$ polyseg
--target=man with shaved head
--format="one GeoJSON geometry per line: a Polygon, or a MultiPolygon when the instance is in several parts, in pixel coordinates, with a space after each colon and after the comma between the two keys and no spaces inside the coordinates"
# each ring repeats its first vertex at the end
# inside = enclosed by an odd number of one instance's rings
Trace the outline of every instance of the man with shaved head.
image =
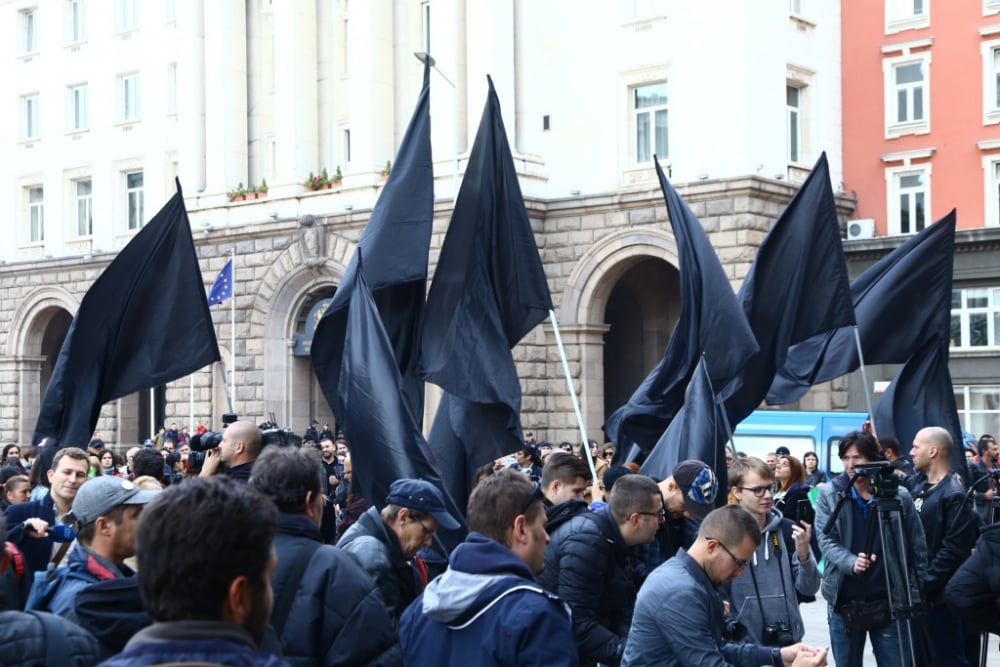
{"type": "Polygon", "coordinates": [[[200,476],[207,477],[214,475],[218,472],[220,463],[225,466],[225,475],[231,480],[245,484],[250,478],[254,462],[260,454],[263,444],[262,431],[251,421],[236,421],[225,428],[220,446],[208,452],[200,476]]]}
{"type": "Polygon", "coordinates": [[[949,432],[941,427],[926,427],[917,432],[909,455],[918,473],[909,479],[909,486],[924,530],[929,563],[922,590],[928,613],[923,619],[928,631],[914,634],[924,637],[929,645],[928,664],[968,665],[963,645],[963,629],[956,617],[950,613],[943,601],[944,590],[950,579],[970,554],[976,539],[976,523],[972,510],[966,500],[964,490],[950,470],[953,441],[949,432]]]}

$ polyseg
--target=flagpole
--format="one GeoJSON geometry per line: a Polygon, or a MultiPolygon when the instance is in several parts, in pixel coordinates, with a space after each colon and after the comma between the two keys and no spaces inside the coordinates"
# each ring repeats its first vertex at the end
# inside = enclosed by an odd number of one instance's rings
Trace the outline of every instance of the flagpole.
{"type": "Polygon", "coordinates": [[[218,362],[219,369],[222,383],[226,396],[228,412],[232,413],[234,412],[232,398],[229,387],[226,381],[226,373],[224,361],[220,358],[218,362]]]}
{"type": "Polygon", "coordinates": [[[155,439],[157,430],[155,416],[155,387],[150,387],[150,397],[149,401],[150,415],[150,429],[151,433],[150,438],[155,439]]]}
{"type": "Polygon", "coordinates": [[[874,422],[873,413],[873,408],[870,389],[865,368],[865,364],[863,354],[858,327],[856,324],[853,328],[860,365],[859,366],[862,376],[869,418],[871,424],[873,436],[874,434],[877,440],[877,433],[874,422]]]}
{"type": "Polygon", "coordinates": [[[589,442],[570,371],[558,324],[554,310],[549,309],[549,312],[567,384],[568,389],[572,402],[577,420],[582,440],[582,447],[585,453],[584,457],[588,463],[590,468],[594,484],[598,484],[597,474],[592,457],[589,450],[589,442]]]}
{"type": "Polygon", "coordinates": [[[188,423],[189,429],[194,430],[194,375],[193,373],[189,375],[189,421],[188,423]]]}
{"type": "MultiPolygon", "coordinates": [[[[230,381],[231,394],[235,396],[235,332],[236,328],[235,313],[235,283],[236,285],[235,274],[236,270],[235,263],[235,248],[231,249],[232,277],[231,316],[231,344],[230,348],[231,354],[230,381]]],[[[230,411],[235,413],[231,395],[227,395],[230,411]]]]}

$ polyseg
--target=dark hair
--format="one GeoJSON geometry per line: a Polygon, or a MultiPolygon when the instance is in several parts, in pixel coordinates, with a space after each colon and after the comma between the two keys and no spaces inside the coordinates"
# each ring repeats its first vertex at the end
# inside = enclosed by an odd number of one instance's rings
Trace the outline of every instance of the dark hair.
{"type": "Polygon", "coordinates": [[[761,530],[756,518],[740,505],[733,503],[716,509],[709,513],[702,522],[699,528],[698,537],[702,539],[714,538],[728,547],[734,547],[742,543],[744,537],[750,537],[756,548],[761,542],[761,530]]]}
{"type": "Polygon", "coordinates": [[[509,534],[517,516],[523,513],[530,521],[535,519],[545,511],[540,495],[525,513],[525,506],[532,497],[535,487],[524,474],[510,469],[504,469],[496,472],[479,483],[471,493],[467,507],[467,522],[469,530],[478,532],[510,547],[509,534]]]}
{"type": "Polygon", "coordinates": [[[3,447],[2,453],[2,457],[0,457],[0,465],[5,464],[7,461],[10,450],[17,449],[20,453],[20,446],[15,443],[9,443],[3,447]]]}
{"type": "Polygon", "coordinates": [[[272,502],[255,490],[219,477],[191,479],[182,484],[169,487],[142,510],[136,532],[136,553],[140,564],[138,582],[145,607],[155,621],[162,622],[185,620],[218,620],[231,584],[237,577],[246,576],[253,589],[264,589],[277,525],[277,510],[272,502]]]}
{"type": "Polygon", "coordinates": [[[601,480],[604,486],[606,492],[610,492],[618,480],[625,475],[634,474],[635,471],[624,465],[615,465],[607,468],[602,475],[601,480]]]}
{"type": "Polygon", "coordinates": [[[977,451],[979,456],[982,456],[984,452],[988,449],[989,445],[995,443],[995,437],[989,434],[983,434],[979,439],[977,443],[977,451]]]}
{"type": "Polygon", "coordinates": [[[164,478],[164,469],[165,461],[162,455],[157,451],[151,448],[145,448],[135,453],[133,457],[132,468],[135,478],[146,475],[150,476],[158,481],[162,482],[164,478]]]}
{"type": "Polygon", "coordinates": [[[838,447],[838,457],[843,458],[850,447],[855,446],[861,456],[870,462],[885,460],[884,455],[878,443],[872,435],[866,432],[860,431],[851,431],[844,436],[841,440],[838,447]]]}
{"type": "Polygon", "coordinates": [[[116,468],[122,464],[121,457],[111,449],[104,449],[100,454],[98,458],[101,460],[103,466],[103,459],[105,456],[110,454],[112,458],[112,465],[116,468]]]}
{"type": "Polygon", "coordinates": [[[541,467],[542,465],[540,450],[539,448],[532,444],[526,444],[521,447],[520,452],[523,454],[528,456],[533,464],[541,467]]]}
{"type": "Polygon", "coordinates": [[[581,459],[561,450],[556,450],[551,453],[543,468],[541,482],[543,489],[549,489],[552,483],[557,480],[567,485],[573,484],[579,477],[589,481],[591,476],[588,464],[581,459]]]}
{"type": "Polygon", "coordinates": [[[314,449],[270,446],[265,448],[261,455],[254,464],[249,484],[273,501],[280,512],[291,514],[303,514],[306,510],[306,495],[311,491],[314,496],[322,492],[322,479],[323,473],[320,454],[314,449]]]}
{"type": "Polygon", "coordinates": [[[656,483],[649,476],[638,474],[629,474],[621,477],[617,480],[611,490],[608,505],[615,520],[619,523],[625,522],[632,513],[649,511],[652,505],[661,503],[661,500],[654,500],[653,496],[660,498],[660,490],[656,483]]]}
{"type": "Polygon", "coordinates": [[[883,452],[891,451],[897,457],[901,455],[902,447],[898,439],[893,436],[890,435],[879,438],[879,443],[881,446],[883,452]]]}
{"type": "Polygon", "coordinates": [[[30,480],[26,475],[20,474],[16,474],[5,480],[2,486],[2,490],[5,498],[7,493],[21,486],[22,484],[30,487],[30,480]]]}
{"type": "Polygon", "coordinates": [[[779,456],[779,461],[783,459],[787,461],[789,465],[791,473],[790,478],[787,483],[782,482],[780,490],[786,492],[798,486],[804,486],[806,475],[804,466],[795,456],[788,455],[779,456]]]}

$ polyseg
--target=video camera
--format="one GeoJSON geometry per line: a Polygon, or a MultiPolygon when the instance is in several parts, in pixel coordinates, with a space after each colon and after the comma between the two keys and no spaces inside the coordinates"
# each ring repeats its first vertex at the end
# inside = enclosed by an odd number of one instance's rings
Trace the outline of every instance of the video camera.
{"type": "MultiPolygon", "coordinates": [[[[207,451],[217,448],[222,443],[223,433],[207,431],[200,434],[192,435],[188,442],[191,450],[188,460],[190,473],[197,473],[202,469],[207,451]]],[[[269,420],[258,425],[262,435],[262,447],[270,445],[300,447],[302,443],[302,437],[295,434],[289,428],[282,429],[276,423],[273,411],[269,416],[269,420]]],[[[238,415],[233,413],[226,413],[222,415],[223,430],[239,419],[238,415]]]]}
{"type": "Polygon", "coordinates": [[[868,477],[871,482],[873,495],[880,498],[891,498],[897,496],[899,485],[899,479],[891,463],[886,460],[866,463],[856,464],[853,469],[855,477],[868,477]]]}

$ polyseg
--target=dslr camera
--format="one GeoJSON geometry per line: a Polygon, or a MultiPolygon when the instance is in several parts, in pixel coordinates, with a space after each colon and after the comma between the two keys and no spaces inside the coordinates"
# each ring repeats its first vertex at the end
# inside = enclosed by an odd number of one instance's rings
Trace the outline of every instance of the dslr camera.
{"type": "Polygon", "coordinates": [[[854,465],[855,476],[864,476],[870,479],[874,496],[881,498],[892,498],[897,495],[899,486],[899,479],[891,465],[888,461],[878,461],[854,465]]]}
{"type": "Polygon", "coordinates": [[[762,639],[762,644],[769,646],[780,647],[788,646],[795,643],[790,627],[786,621],[779,621],[774,623],[765,624],[763,628],[762,639]]]}

